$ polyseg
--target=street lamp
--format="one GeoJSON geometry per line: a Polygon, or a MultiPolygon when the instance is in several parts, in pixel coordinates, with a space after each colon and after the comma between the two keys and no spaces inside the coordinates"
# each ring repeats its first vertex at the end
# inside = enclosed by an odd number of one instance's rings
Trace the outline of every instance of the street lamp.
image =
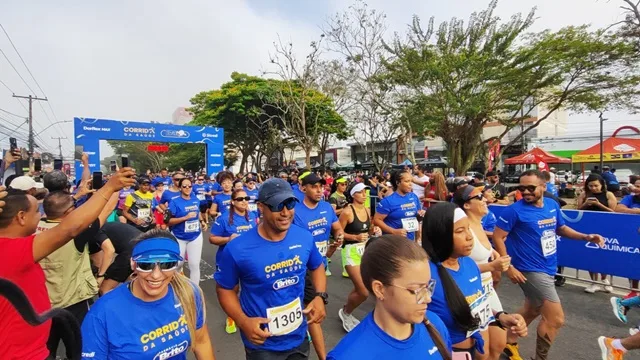
{"type": "Polygon", "coordinates": [[[60,121],[54,122],[49,125],[42,130],[38,133],[35,135],[38,136],[48,129],[49,128],[57,124],[64,123],[68,123],[73,122],[70,120],[62,120],[64,121],[60,121]]]}

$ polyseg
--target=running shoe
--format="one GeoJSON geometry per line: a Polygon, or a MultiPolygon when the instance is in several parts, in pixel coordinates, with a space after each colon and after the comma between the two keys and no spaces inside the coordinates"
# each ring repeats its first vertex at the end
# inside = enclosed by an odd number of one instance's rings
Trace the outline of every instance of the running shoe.
{"type": "Polygon", "coordinates": [[[625,314],[624,307],[621,303],[621,299],[617,297],[611,297],[610,300],[610,304],[611,302],[613,312],[617,319],[626,324],[627,322],[627,318],[625,314]]]}
{"type": "Polygon", "coordinates": [[[599,291],[604,291],[604,289],[601,285],[594,283],[590,284],[584,289],[584,292],[588,293],[593,294],[599,291]]]}
{"type": "Polygon", "coordinates": [[[639,333],[640,333],[640,326],[636,327],[634,327],[629,329],[629,332],[631,336],[635,335],[639,333]]]}
{"type": "Polygon", "coordinates": [[[520,356],[519,352],[519,348],[517,343],[515,344],[507,344],[503,352],[507,356],[509,360],[525,360],[520,356]]]}
{"type": "Polygon", "coordinates": [[[612,343],[614,339],[602,336],[598,338],[598,342],[601,352],[602,360],[623,360],[623,351],[613,348],[612,343]]]}
{"type": "Polygon", "coordinates": [[[325,272],[326,276],[331,276],[332,274],[329,268],[327,268],[325,272]]]}
{"type": "Polygon", "coordinates": [[[349,332],[355,328],[360,322],[359,320],[355,318],[352,314],[348,314],[344,312],[343,308],[341,308],[338,313],[339,317],[342,321],[343,327],[346,332],[349,332]]]}
{"type": "Polygon", "coordinates": [[[237,330],[235,322],[229,317],[227,317],[226,323],[225,330],[227,334],[232,334],[237,332],[237,330]]]}
{"type": "Polygon", "coordinates": [[[603,280],[604,290],[606,293],[610,293],[613,292],[613,286],[612,288],[611,284],[608,279],[604,279],[606,280],[603,280]]]}
{"type": "Polygon", "coordinates": [[[347,272],[346,273],[346,269],[343,269],[342,273],[342,277],[345,278],[349,278],[349,276],[347,272]]]}
{"type": "Polygon", "coordinates": [[[327,258],[327,262],[330,263],[332,262],[331,258],[327,258]]]}

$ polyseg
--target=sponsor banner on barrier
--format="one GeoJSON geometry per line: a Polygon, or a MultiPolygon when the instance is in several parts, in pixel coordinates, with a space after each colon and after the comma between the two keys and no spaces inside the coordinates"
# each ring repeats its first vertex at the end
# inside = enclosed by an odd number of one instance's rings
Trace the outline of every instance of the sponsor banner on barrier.
{"type": "MultiPolygon", "coordinates": [[[[602,212],[569,210],[562,210],[562,215],[565,220],[566,225],[577,231],[588,234],[599,234],[604,237],[606,243],[604,248],[600,248],[595,244],[584,241],[560,237],[557,241],[558,262],[560,266],[634,279],[640,279],[640,215],[602,212]]],[[[505,206],[491,205],[490,210],[498,217],[505,206]]]]}
{"type": "MultiPolygon", "coordinates": [[[[182,126],[170,124],[134,122],[128,121],[86,118],[74,118],[74,135],[75,145],[84,145],[84,151],[88,153],[91,171],[100,171],[100,163],[99,140],[138,141],[160,143],[198,143],[206,145],[207,156],[205,160],[208,174],[223,171],[224,139],[224,132],[222,128],[203,126],[182,126]]],[[[78,174],[82,171],[80,162],[76,161],[75,167],[78,174]]]]}

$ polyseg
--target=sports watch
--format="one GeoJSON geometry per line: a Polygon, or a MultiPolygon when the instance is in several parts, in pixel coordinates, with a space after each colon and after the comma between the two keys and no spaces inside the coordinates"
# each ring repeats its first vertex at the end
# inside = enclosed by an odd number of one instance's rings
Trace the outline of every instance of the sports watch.
{"type": "Polygon", "coordinates": [[[317,297],[321,297],[325,305],[329,304],[328,303],[328,301],[329,295],[325,292],[316,292],[315,295],[317,297]]]}

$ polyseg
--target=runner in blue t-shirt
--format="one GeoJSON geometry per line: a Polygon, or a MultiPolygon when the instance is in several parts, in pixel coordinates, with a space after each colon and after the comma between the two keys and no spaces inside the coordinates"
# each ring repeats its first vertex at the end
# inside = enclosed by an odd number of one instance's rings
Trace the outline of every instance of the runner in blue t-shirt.
{"type": "Polygon", "coordinates": [[[415,240],[415,234],[419,229],[419,224],[425,212],[418,198],[412,191],[412,175],[408,172],[400,171],[396,171],[391,174],[391,183],[395,191],[394,193],[386,197],[379,202],[373,220],[374,225],[380,227],[383,233],[403,236],[411,240],[415,240]]]}
{"type": "Polygon", "coordinates": [[[256,185],[256,180],[252,177],[247,179],[246,184],[244,190],[250,198],[248,206],[248,209],[259,217],[259,213],[258,212],[256,203],[259,191],[256,185]]]}
{"type": "MultiPolygon", "coordinates": [[[[344,237],[344,232],[339,222],[335,212],[329,202],[322,201],[323,195],[323,187],[327,182],[315,173],[311,173],[303,177],[302,184],[305,194],[303,201],[298,203],[295,208],[295,215],[293,223],[309,231],[313,237],[315,244],[323,258],[323,262],[327,270],[325,270],[327,276],[332,275],[328,271],[327,256],[331,256],[338,246],[340,246],[344,237]],[[332,234],[336,240],[329,250],[329,239],[332,234]]],[[[326,350],[322,330],[319,324],[310,324],[309,331],[318,357],[322,359],[326,357],[326,350]]],[[[313,300],[315,292],[311,283],[306,282],[305,287],[305,304],[313,300]]]]}
{"type": "Polygon", "coordinates": [[[207,212],[209,208],[209,205],[207,201],[207,196],[211,194],[211,190],[209,185],[204,182],[205,180],[204,175],[197,175],[196,182],[193,186],[192,190],[194,195],[200,202],[199,209],[208,225],[208,219],[207,212]]]}
{"type": "Polygon", "coordinates": [[[171,231],[179,241],[182,257],[187,253],[191,281],[199,284],[200,278],[200,262],[202,251],[203,240],[202,231],[207,229],[203,214],[199,213],[199,208],[200,204],[199,200],[192,195],[192,185],[189,179],[183,178],[178,184],[181,190],[181,195],[170,202],[169,209],[171,216],[168,222],[171,231]]]}
{"type": "Polygon", "coordinates": [[[616,207],[616,212],[631,214],[640,214],[640,177],[636,177],[632,176],[630,187],[634,193],[628,195],[621,199],[619,203],[616,207]]]}
{"type": "Polygon", "coordinates": [[[360,267],[364,284],[376,301],[374,309],[352,330],[347,334],[327,356],[327,360],[380,359],[426,359],[433,360],[450,359],[452,348],[449,332],[440,318],[432,312],[430,302],[436,283],[431,277],[427,254],[416,244],[396,235],[385,235],[370,240],[363,255],[360,267]],[[389,329],[394,329],[393,334],[388,333],[389,329]]]}
{"type": "MultiPolygon", "coordinates": [[[[227,243],[239,236],[239,235],[252,229],[258,224],[258,219],[253,212],[248,211],[248,204],[249,198],[243,190],[235,191],[232,195],[231,207],[228,213],[217,218],[211,230],[211,234],[209,238],[210,243],[219,246],[216,255],[216,265],[220,262],[220,258],[227,243]]],[[[235,322],[228,316],[225,329],[228,334],[237,332],[235,322]]]]}
{"type": "Polygon", "coordinates": [[[177,173],[173,175],[173,182],[170,186],[166,187],[160,199],[158,207],[161,213],[164,213],[168,208],[171,201],[176,198],[180,196],[181,190],[179,187],[179,182],[186,177],[181,173],[177,173]]]}
{"type": "Polygon", "coordinates": [[[503,326],[509,327],[518,335],[525,336],[527,331],[526,323],[520,314],[510,315],[492,309],[488,293],[483,292],[481,273],[475,261],[469,257],[474,245],[473,236],[469,227],[469,220],[463,210],[454,204],[445,202],[436,204],[430,208],[423,227],[423,238],[422,245],[431,258],[430,265],[431,274],[436,283],[429,309],[440,317],[449,331],[454,352],[470,352],[475,359],[475,352],[484,353],[484,345],[483,336],[487,336],[488,327],[491,322],[496,321],[503,326]]]}
{"type": "MultiPolygon", "coordinates": [[[[535,169],[521,174],[518,190],[524,195],[521,200],[509,206],[500,214],[493,236],[493,241],[495,248],[501,256],[510,255],[512,262],[507,274],[512,282],[519,284],[525,296],[525,304],[521,314],[529,322],[543,314],[537,329],[536,359],[546,359],[550,348],[564,322],[564,314],[554,283],[554,277],[557,267],[556,241],[558,235],[568,238],[587,241],[603,246],[605,241],[600,235],[579,233],[567,226],[562,216],[560,206],[553,200],[543,196],[546,187],[544,175],[535,169]]],[[[514,356],[519,356],[518,346],[511,337],[505,351],[514,356]]]]}
{"type": "Polygon", "coordinates": [[[218,299],[223,309],[240,327],[247,359],[287,359],[291,356],[298,358],[308,358],[309,346],[306,335],[307,323],[321,323],[325,316],[326,288],[326,278],[321,256],[308,231],[292,224],[296,200],[289,184],[285,180],[273,178],[266,181],[261,187],[258,198],[258,205],[263,217],[258,227],[246,232],[227,244],[218,264],[215,276],[218,299]],[[308,269],[317,294],[309,305],[303,309],[305,274],[308,269]],[[234,290],[239,284],[242,290],[239,297],[234,290]]]}
{"type": "Polygon", "coordinates": [[[214,355],[213,349],[205,320],[205,303],[201,289],[177,271],[179,263],[182,259],[177,241],[170,233],[156,228],[140,236],[135,242],[131,256],[135,277],[133,281],[119,286],[96,301],[82,322],[82,359],[138,359],[142,360],[173,359],[187,359],[190,347],[197,359],[212,359],[214,355]],[[191,311],[188,317],[185,311],[191,311]],[[187,291],[191,287],[193,291],[187,291]]]}
{"type": "Polygon", "coordinates": [[[219,179],[221,186],[222,192],[216,194],[213,199],[213,202],[209,211],[210,215],[215,218],[219,215],[223,215],[228,212],[230,207],[232,190],[233,182],[233,175],[230,173],[223,173],[219,175],[219,179]]]}

